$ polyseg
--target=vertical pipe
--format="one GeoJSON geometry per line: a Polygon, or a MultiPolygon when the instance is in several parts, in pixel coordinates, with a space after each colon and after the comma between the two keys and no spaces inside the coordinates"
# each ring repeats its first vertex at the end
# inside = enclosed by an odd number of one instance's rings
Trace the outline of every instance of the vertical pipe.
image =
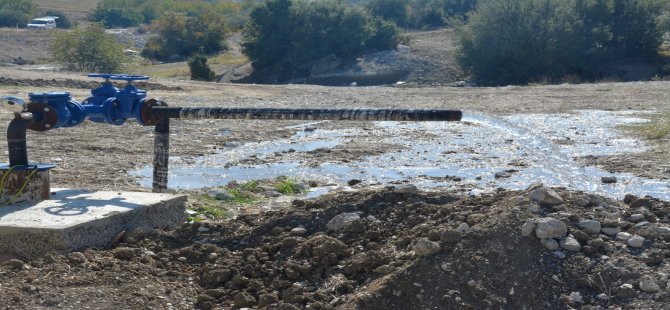
{"type": "Polygon", "coordinates": [[[152,191],[156,193],[162,193],[167,191],[168,177],[169,144],[169,117],[164,117],[155,125],[154,148],[154,159],[153,182],[153,187],[152,191]]]}
{"type": "Polygon", "coordinates": [[[7,130],[7,135],[9,159],[9,163],[10,167],[19,166],[24,166],[28,165],[26,134],[28,127],[32,120],[32,115],[25,113],[15,113],[15,118],[10,123],[7,130]]]}

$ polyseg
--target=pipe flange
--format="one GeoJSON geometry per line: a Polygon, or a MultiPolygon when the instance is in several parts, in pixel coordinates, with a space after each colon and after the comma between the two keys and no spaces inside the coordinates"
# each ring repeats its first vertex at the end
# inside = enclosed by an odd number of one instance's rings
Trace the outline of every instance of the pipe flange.
{"type": "Polygon", "coordinates": [[[30,102],[27,107],[27,111],[33,114],[33,121],[29,124],[28,129],[36,131],[46,131],[54,128],[58,122],[58,115],[56,110],[51,106],[45,103],[34,102],[30,102]]]}
{"type": "Polygon", "coordinates": [[[142,125],[147,126],[153,126],[157,124],[161,120],[162,116],[153,115],[152,112],[153,107],[158,106],[168,106],[164,101],[154,98],[149,99],[145,100],[142,104],[140,108],[140,121],[142,125]]]}

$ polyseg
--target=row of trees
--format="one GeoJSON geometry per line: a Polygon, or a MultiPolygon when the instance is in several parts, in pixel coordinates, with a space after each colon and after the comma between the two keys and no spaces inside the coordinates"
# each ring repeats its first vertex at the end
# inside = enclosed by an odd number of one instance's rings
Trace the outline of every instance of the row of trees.
{"type": "Polygon", "coordinates": [[[62,11],[54,10],[38,11],[36,6],[29,0],[0,0],[0,27],[15,27],[24,28],[34,16],[55,16],[59,17],[56,27],[68,29],[73,25],[70,20],[62,11]]]}
{"type": "Polygon", "coordinates": [[[244,30],[243,52],[253,61],[253,65],[256,69],[271,68],[275,75],[280,80],[291,77],[298,71],[304,69],[312,62],[332,54],[341,58],[347,58],[366,49],[386,49],[394,47],[399,39],[399,32],[395,24],[372,16],[368,11],[359,6],[352,6],[341,2],[327,1],[269,0],[259,5],[251,12],[249,22],[244,30]]]}
{"type": "Polygon", "coordinates": [[[419,29],[429,27],[442,27],[459,20],[466,18],[468,13],[475,9],[477,5],[477,0],[367,0],[364,4],[372,13],[385,19],[394,21],[399,27],[419,29]]]}
{"type": "Polygon", "coordinates": [[[664,31],[659,22],[662,11],[661,1],[653,0],[482,0],[476,11],[469,15],[468,21],[460,29],[461,56],[460,64],[472,73],[475,79],[494,84],[514,84],[541,81],[557,82],[566,76],[576,76],[585,79],[594,79],[603,74],[603,69],[614,62],[633,59],[645,61],[651,61],[656,58],[664,31]]]}

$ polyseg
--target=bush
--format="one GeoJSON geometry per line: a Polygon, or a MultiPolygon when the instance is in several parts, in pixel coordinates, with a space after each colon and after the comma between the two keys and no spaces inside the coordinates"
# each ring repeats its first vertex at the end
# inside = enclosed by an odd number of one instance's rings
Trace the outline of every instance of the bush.
{"type": "Polygon", "coordinates": [[[23,12],[15,10],[7,9],[0,9],[0,27],[16,27],[25,28],[30,21],[29,15],[23,12]]]}
{"type": "Polygon", "coordinates": [[[142,52],[143,56],[151,59],[166,60],[170,58],[174,55],[178,57],[188,57],[198,53],[210,54],[222,51],[226,49],[225,41],[225,26],[221,17],[218,15],[206,12],[195,16],[187,16],[175,14],[169,14],[157,20],[154,26],[154,30],[159,35],[149,39],[142,52]]]}
{"type": "Polygon", "coordinates": [[[123,46],[118,43],[114,36],[106,34],[103,27],[98,24],[93,23],[84,29],[77,29],[71,32],[60,32],[54,41],[53,48],[53,54],[55,59],[64,64],[70,69],[78,71],[114,73],[119,71],[125,60],[125,55],[123,51],[123,46]]]}
{"type": "Polygon", "coordinates": [[[10,11],[21,12],[29,16],[30,16],[35,12],[36,6],[29,0],[0,0],[0,10],[6,10],[10,11]]]}
{"type": "Polygon", "coordinates": [[[144,20],[142,15],[134,7],[125,5],[125,2],[120,6],[117,1],[103,1],[99,3],[89,17],[89,21],[100,23],[106,28],[123,27],[134,27],[139,25],[144,20]]]}
{"type": "Polygon", "coordinates": [[[332,1],[310,2],[312,1],[269,0],[256,7],[252,12],[244,33],[243,51],[253,62],[255,69],[272,67],[277,71],[289,73],[305,69],[310,63],[330,55],[346,58],[357,54],[368,48],[376,47],[380,48],[393,47],[398,41],[397,28],[389,23],[378,22],[361,6],[351,6],[332,1]]]}
{"type": "Polygon", "coordinates": [[[207,63],[207,58],[202,55],[193,55],[188,61],[189,69],[190,67],[191,79],[193,80],[212,81],[215,77],[215,73],[211,69],[207,63]]]}
{"type": "Polygon", "coordinates": [[[56,22],[57,28],[68,29],[72,28],[72,23],[70,19],[61,11],[55,10],[48,10],[41,13],[45,16],[57,16],[58,18],[56,22]]]}
{"type": "Polygon", "coordinates": [[[556,83],[568,74],[590,79],[598,77],[604,65],[618,59],[637,57],[648,57],[655,54],[660,42],[660,34],[656,23],[653,1],[640,0],[484,0],[470,17],[468,22],[460,28],[461,54],[459,58],[461,65],[472,73],[473,77],[483,83],[500,84],[516,84],[542,80],[556,83]],[[623,28],[620,23],[627,25],[623,28]]]}

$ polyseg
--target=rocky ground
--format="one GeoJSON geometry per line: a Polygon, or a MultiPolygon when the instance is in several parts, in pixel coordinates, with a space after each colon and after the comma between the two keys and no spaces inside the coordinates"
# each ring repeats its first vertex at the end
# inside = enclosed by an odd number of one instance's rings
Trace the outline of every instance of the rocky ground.
{"type": "Polygon", "coordinates": [[[475,197],[459,192],[419,192],[410,184],[351,193],[335,193],[316,199],[295,201],[290,209],[277,212],[243,216],[226,222],[208,221],[184,225],[176,231],[131,231],[110,249],[89,250],[61,255],[55,254],[31,261],[8,260],[0,268],[0,304],[6,309],[82,309],[147,309],[214,309],[264,308],[275,309],[472,309],[494,308],[517,309],[600,309],[617,308],[662,309],[670,306],[667,258],[669,251],[670,227],[667,202],[630,196],[622,202],[587,194],[546,188],[536,184],[524,192],[502,190],[492,194],[475,197]]]}

